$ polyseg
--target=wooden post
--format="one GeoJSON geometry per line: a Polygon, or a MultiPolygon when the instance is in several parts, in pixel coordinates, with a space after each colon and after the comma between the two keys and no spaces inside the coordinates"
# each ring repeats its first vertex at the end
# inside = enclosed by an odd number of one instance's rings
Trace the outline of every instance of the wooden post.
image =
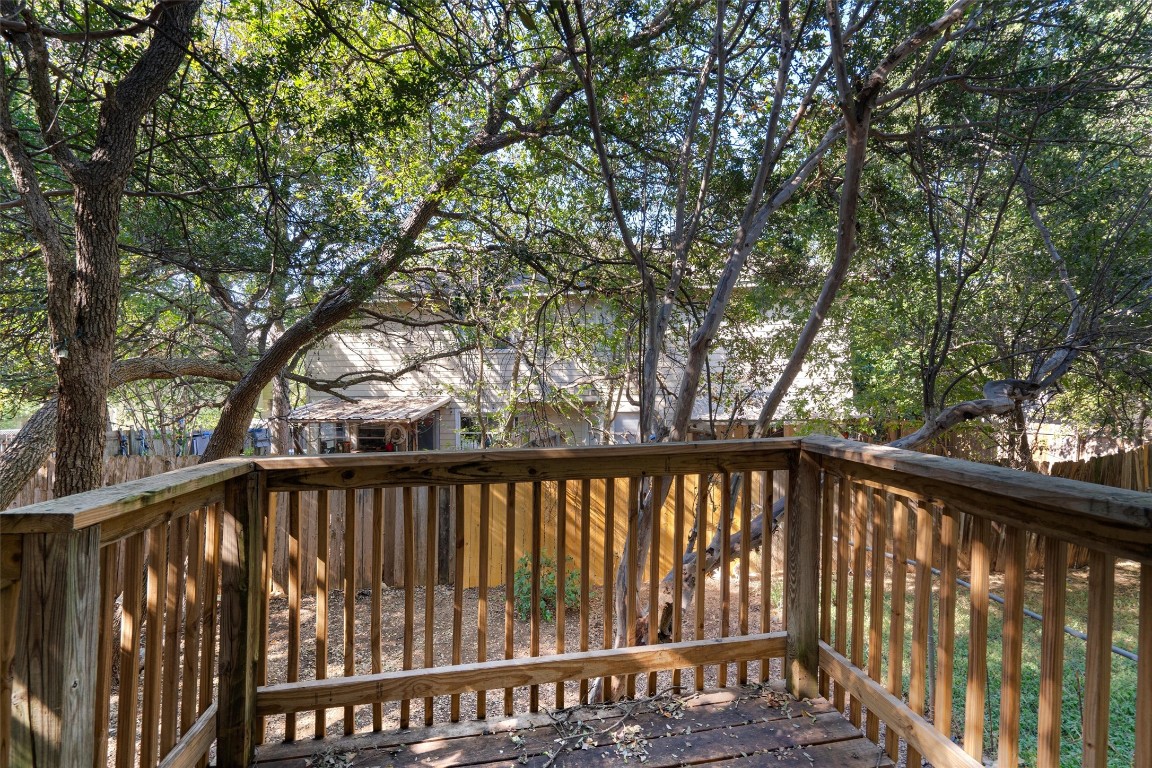
{"type": "Polygon", "coordinates": [[[818,642],[819,560],[820,556],[819,529],[820,468],[807,453],[799,451],[792,455],[786,513],[786,524],[788,555],[786,564],[787,646],[785,665],[787,687],[792,695],[800,699],[818,696],[818,642]]]}
{"type": "Polygon", "coordinates": [[[98,644],[100,596],[99,561],[100,529],[97,525],[82,530],[56,534],[30,534],[23,536],[21,575],[15,631],[16,647],[13,669],[14,699],[12,709],[11,762],[13,766],[71,766],[89,768],[94,762],[96,672],[98,664],[98,644]]]}
{"type": "Polygon", "coordinates": [[[217,768],[245,768],[252,763],[255,744],[255,701],[259,660],[262,653],[259,641],[263,607],[261,568],[263,506],[267,498],[263,474],[252,473],[226,483],[221,554],[222,581],[220,623],[219,692],[217,719],[217,768]]]}

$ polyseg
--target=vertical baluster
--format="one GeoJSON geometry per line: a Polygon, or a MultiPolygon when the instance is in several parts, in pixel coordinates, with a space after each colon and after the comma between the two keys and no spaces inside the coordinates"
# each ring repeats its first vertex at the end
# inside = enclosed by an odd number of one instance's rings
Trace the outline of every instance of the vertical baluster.
{"type": "MultiPolygon", "coordinates": [[[[288,635],[286,682],[293,683],[299,680],[301,640],[301,569],[302,521],[300,492],[294,491],[289,494],[288,513],[288,635]]],[[[297,717],[296,713],[287,713],[285,717],[285,741],[294,741],[296,737],[297,717]]]]}
{"type": "MultiPolygon", "coordinates": [[[[722,638],[730,635],[730,604],[731,548],[730,537],[733,514],[733,501],[731,491],[731,475],[724,471],[721,476],[721,517],[719,522],[720,544],[720,577],[721,605],[720,634],[722,638]]],[[[727,664],[723,663],[718,666],[718,685],[722,688],[727,686],[727,664]]]]}
{"type": "MultiPolygon", "coordinates": [[[[744,472],[741,477],[741,487],[740,524],[741,528],[739,562],[738,611],[738,630],[741,637],[749,634],[749,580],[752,518],[751,511],[752,476],[751,472],[744,472]]],[[[740,685],[747,685],[747,662],[742,661],[737,664],[737,678],[740,685]]]]}
{"type": "MultiPolygon", "coordinates": [[[[329,517],[329,494],[326,489],[317,492],[317,532],[315,605],[316,609],[315,632],[315,678],[319,680],[327,678],[328,601],[329,517]]],[[[325,738],[327,710],[322,708],[315,711],[315,721],[314,734],[316,738],[325,738]]]]}
{"type": "MultiPolygon", "coordinates": [[[[708,499],[710,480],[710,475],[700,474],[697,478],[696,528],[695,587],[695,625],[694,640],[704,639],[705,605],[704,561],[706,557],[706,541],[708,537],[708,499]]],[[[696,666],[694,676],[694,687],[697,692],[702,691],[704,687],[704,666],[696,666]]]]}
{"type": "MultiPolygon", "coordinates": [[[[404,486],[402,493],[404,549],[404,628],[402,658],[402,669],[407,670],[412,669],[414,653],[414,619],[415,603],[414,594],[416,577],[415,558],[416,552],[415,529],[415,517],[413,490],[412,486],[404,486]]],[[[400,702],[400,729],[407,729],[410,724],[411,700],[405,699],[400,702]]]]}
{"type": "MultiPolygon", "coordinates": [[[[532,497],[530,543],[531,548],[530,623],[529,655],[535,657],[539,655],[540,642],[541,606],[542,531],[542,485],[539,481],[532,483],[532,497]]],[[[539,712],[539,685],[531,685],[529,689],[529,707],[531,713],[539,712]]]]}
{"type": "MultiPolygon", "coordinates": [[[[560,480],[556,487],[557,500],[556,567],[556,651],[557,655],[565,653],[565,641],[567,565],[567,481],[560,480]]],[[[556,683],[555,694],[556,708],[560,709],[564,708],[565,692],[565,682],[556,683]]]]}
{"type": "MultiPolygon", "coordinates": [[[[216,639],[219,616],[220,562],[222,531],[220,520],[222,513],[222,504],[218,503],[210,508],[206,516],[205,540],[206,546],[204,593],[207,600],[207,614],[201,636],[198,712],[203,713],[210,707],[214,693],[213,686],[216,672],[215,653],[217,645],[216,639]]],[[[207,766],[207,756],[203,756],[199,762],[200,767],[207,766]]]]}
{"type": "MultiPolygon", "coordinates": [[[[775,524],[774,513],[774,494],[772,484],[772,471],[768,470],[761,474],[760,496],[761,502],[761,513],[763,520],[761,553],[760,561],[761,617],[761,631],[765,633],[772,631],[772,594],[773,572],[773,536],[775,524]]],[[[770,660],[764,657],[760,662],[760,682],[766,682],[770,677],[770,660]]]]}
{"type": "MultiPolygon", "coordinates": [[[[878,683],[883,680],[882,672],[883,618],[884,594],[885,590],[886,508],[881,491],[873,489],[871,499],[872,536],[871,541],[872,553],[869,610],[869,637],[868,676],[878,683]]],[[[879,742],[879,720],[873,711],[868,711],[866,734],[868,739],[874,742],[879,742]]]]}
{"type": "Polygon", "coordinates": [[[148,532],[143,532],[128,539],[125,543],[123,575],[123,591],[119,662],[120,678],[118,697],[116,764],[119,768],[132,768],[136,750],[135,735],[137,719],[137,694],[139,682],[138,667],[139,661],[138,648],[141,621],[142,583],[148,532]]]}
{"type": "MultiPolygon", "coordinates": [[[[169,555],[165,602],[165,630],[162,675],[165,685],[161,708],[159,755],[162,759],[176,743],[178,719],[180,641],[184,609],[183,595],[185,587],[185,546],[187,539],[188,516],[181,516],[169,525],[168,544],[169,555]]],[[[256,735],[262,736],[263,728],[258,726],[256,735]]],[[[269,563],[268,570],[269,582],[271,578],[271,567],[269,563]]]]}
{"type": "MultiPolygon", "coordinates": [[[[370,639],[371,649],[371,673],[376,674],[383,672],[382,655],[383,636],[382,631],[382,591],[384,560],[384,489],[377,488],[372,490],[371,573],[370,639]]],[[[381,701],[372,704],[373,731],[381,731],[383,727],[383,707],[381,701]]]]}
{"type": "MultiPolygon", "coordinates": [[[[898,699],[903,699],[903,655],[904,651],[908,521],[909,501],[902,497],[897,503],[890,494],[886,500],[892,521],[891,549],[892,553],[892,586],[889,627],[888,680],[888,690],[898,699]]],[[[895,763],[899,757],[899,738],[894,729],[887,728],[885,738],[886,753],[895,763]]]]}
{"type": "MultiPolygon", "coordinates": [[[[12,739],[13,709],[12,710],[14,681],[10,672],[12,663],[16,653],[16,633],[12,631],[0,632],[0,768],[11,768],[10,761],[12,739]]],[[[0,588],[0,619],[6,628],[14,628],[18,622],[19,584],[12,584],[5,588],[0,588]]],[[[95,768],[102,768],[105,758],[98,750],[94,756],[95,768]]]]}
{"type": "MultiPolygon", "coordinates": [[[[220,524],[222,505],[218,503],[206,509],[205,520],[205,553],[203,591],[206,599],[204,624],[201,633],[201,643],[198,682],[198,698],[197,713],[203,713],[211,705],[214,694],[213,687],[216,669],[215,660],[217,624],[218,620],[220,577],[219,573],[222,532],[220,524]]],[[[198,768],[207,767],[207,755],[198,760],[198,768]]]]}
{"type": "Polygon", "coordinates": [[[998,760],[1001,765],[1018,765],[1019,753],[1022,647],[1023,643],[1025,563],[1027,534],[1017,527],[1008,527],[1006,531],[1006,560],[1004,574],[1004,599],[1002,641],[1002,655],[998,760]]]}
{"type": "MultiPolygon", "coordinates": [[[[637,644],[636,631],[638,612],[638,596],[640,581],[638,555],[639,519],[639,478],[632,477],[628,478],[628,509],[626,543],[626,550],[628,579],[625,596],[625,644],[629,646],[637,644]]],[[[635,675],[627,675],[625,679],[626,697],[630,699],[635,697],[635,675]]]]}
{"type": "MultiPolygon", "coordinates": [[[[423,664],[425,668],[435,667],[434,647],[435,639],[435,592],[437,568],[438,535],[447,535],[446,531],[442,533],[438,531],[438,488],[433,486],[426,489],[427,497],[427,518],[425,544],[424,600],[424,653],[423,664]]],[[[433,697],[425,697],[424,702],[424,726],[431,726],[434,718],[433,697]]]]}
{"type": "MultiPolygon", "coordinates": [[[[823,474],[822,493],[821,519],[820,610],[820,641],[832,645],[832,590],[833,578],[832,574],[835,501],[836,488],[833,476],[827,472],[823,474]]],[[[826,699],[830,696],[831,681],[826,672],[821,668],[819,679],[820,695],[826,699]]]]}
{"type": "MultiPolygon", "coordinates": [[[[580,488],[580,582],[579,647],[581,652],[589,650],[590,610],[591,530],[590,520],[591,480],[583,479],[580,488]]],[[[581,678],[579,685],[580,702],[586,701],[588,694],[588,678],[581,678]]]]}
{"type": "MultiPolygon", "coordinates": [[[[111,681],[115,644],[113,636],[113,617],[117,584],[117,572],[121,543],[117,542],[103,547],[100,551],[100,599],[95,701],[95,733],[94,768],[99,768],[107,764],[109,732],[111,681]]],[[[0,612],[0,619],[7,622],[9,617],[0,612]]],[[[0,667],[0,675],[7,675],[7,669],[0,667]]],[[[185,684],[194,687],[194,682],[186,679],[185,684]]],[[[7,710],[0,710],[0,716],[7,714],[7,710]]],[[[7,661],[8,655],[4,653],[3,658],[7,661]]],[[[0,755],[4,761],[8,755],[0,755]]],[[[7,738],[1,742],[6,746],[7,738]]],[[[9,693],[5,687],[3,694],[9,693]]]]}
{"type": "MultiPolygon", "coordinates": [[[[851,661],[858,668],[864,669],[864,631],[866,623],[865,604],[865,593],[867,558],[866,546],[868,521],[868,500],[871,495],[865,486],[859,485],[855,488],[853,512],[854,525],[852,541],[853,553],[853,567],[852,606],[850,623],[851,627],[851,661]]],[[[851,723],[859,728],[862,720],[861,702],[853,696],[850,702],[849,712],[851,723]]]]}
{"type": "MultiPolygon", "coordinates": [[[[459,484],[454,487],[454,504],[455,508],[454,523],[455,534],[454,551],[453,589],[454,593],[453,613],[452,664],[459,665],[462,661],[463,621],[463,592],[466,531],[465,530],[465,487],[459,484]]],[[[450,718],[452,722],[458,722],[460,718],[460,694],[454,694],[450,701],[450,718]]]]}
{"type": "MultiPolygon", "coordinates": [[[[909,706],[915,714],[924,714],[927,701],[927,665],[932,596],[932,518],[927,502],[918,499],[916,506],[915,528],[915,587],[912,628],[912,647],[910,667],[909,706]]],[[[921,755],[909,744],[907,754],[907,765],[917,767],[921,765],[921,755]]]]}
{"type": "Polygon", "coordinates": [[[958,520],[955,511],[943,505],[940,512],[940,536],[941,572],[939,590],[939,611],[937,646],[937,660],[934,717],[934,724],[939,732],[951,739],[955,628],[956,583],[958,559],[958,520]]]}
{"type": "MultiPolygon", "coordinates": [[[[649,536],[649,587],[647,617],[647,644],[652,647],[658,643],[658,636],[660,612],[660,565],[662,504],[658,506],[657,499],[662,498],[662,483],[666,482],[666,478],[651,478],[649,489],[651,501],[649,536]]],[[[654,672],[649,675],[647,689],[648,695],[655,695],[657,691],[657,674],[654,672]]]]}
{"type": "MultiPolygon", "coordinates": [[[[504,575],[505,581],[505,636],[504,643],[505,659],[514,658],[514,591],[516,512],[516,484],[508,483],[506,487],[505,563],[504,575]]],[[[504,695],[504,716],[511,716],[513,712],[513,687],[506,687],[504,695]]]]}
{"type": "MultiPolygon", "coordinates": [[[[267,495],[265,506],[267,514],[262,522],[264,527],[264,545],[261,582],[263,586],[263,620],[260,627],[260,647],[267,650],[271,616],[271,599],[274,582],[273,568],[274,564],[278,506],[276,493],[270,491],[267,495]]],[[[267,652],[262,652],[259,657],[257,679],[259,685],[267,685],[267,652]]],[[[263,744],[265,731],[265,717],[258,717],[255,732],[255,744],[263,744]]],[[[162,745],[164,740],[162,735],[162,745]]]]}
{"type": "MultiPolygon", "coordinates": [[[[851,520],[852,480],[847,474],[840,479],[837,536],[836,592],[835,623],[835,649],[843,656],[847,655],[847,639],[849,634],[848,619],[848,580],[850,556],[849,551],[851,520]]],[[[843,711],[846,704],[845,689],[840,685],[835,685],[834,704],[838,711],[843,711]]]]}
{"type": "Polygon", "coordinates": [[[1115,579],[1115,557],[1093,550],[1089,556],[1089,594],[1085,680],[1085,701],[1083,719],[1083,765],[1089,768],[1106,768],[1108,760],[1108,743],[1111,681],[1111,649],[1113,632],[1115,579]]]}
{"type": "Polygon", "coordinates": [[[155,765],[158,761],[158,736],[162,687],[162,646],[164,634],[164,600],[167,590],[167,525],[161,524],[149,530],[147,593],[147,609],[140,749],[141,766],[155,765]]]}
{"type": "Polygon", "coordinates": [[[1041,768],[1055,768],[1060,765],[1061,711],[1063,688],[1065,606],[1067,563],[1067,544],[1048,536],[1044,545],[1044,573],[1043,616],[1041,642],[1041,678],[1039,700],[1037,743],[1037,765],[1041,768]]]}
{"type": "Polygon", "coordinates": [[[181,733],[186,733],[197,719],[198,671],[201,626],[203,615],[204,522],[207,510],[202,508],[193,512],[189,517],[188,568],[185,584],[185,621],[182,642],[184,652],[181,676],[182,680],[180,712],[181,733]]]}
{"type": "Polygon", "coordinates": [[[989,545],[990,526],[987,518],[973,517],[972,522],[972,538],[970,552],[970,605],[968,675],[966,693],[964,743],[965,751],[978,762],[983,758],[983,748],[985,703],[987,684],[987,658],[990,560],[989,545]]]}
{"type": "MultiPolygon", "coordinates": [[[[672,621],[671,638],[673,643],[682,641],[682,609],[683,587],[682,569],[679,565],[683,563],[685,542],[684,537],[684,528],[685,480],[683,475],[675,475],[673,491],[674,505],[672,560],[673,564],[672,597],[672,621]]],[[[681,669],[676,667],[672,676],[672,689],[679,694],[681,686],[681,669]]],[[[650,610],[650,621],[659,623],[659,614],[653,618],[650,610]]]]}
{"type": "MultiPolygon", "coordinates": [[[[351,677],[355,675],[355,640],[356,632],[355,621],[357,582],[357,490],[346,488],[344,504],[344,569],[343,642],[344,677],[351,677]]],[[[355,706],[345,706],[343,714],[343,735],[351,735],[355,730],[355,706]]]]}
{"type": "MultiPolygon", "coordinates": [[[[490,518],[491,486],[483,483],[480,487],[480,504],[479,521],[480,529],[478,547],[478,595],[477,618],[477,662],[487,661],[489,557],[491,522],[490,518]]],[[[479,690],[477,694],[476,706],[478,719],[486,719],[487,690],[479,690]]]]}
{"type": "MultiPolygon", "coordinates": [[[[612,647],[613,639],[614,585],[615,507],[615,478],[605,479],[604,498],[604,529],[602,573],[603,577],[602,596],[602,623],[603,629],[602,648],[607,649],[612,647]]],[[[612,680],[609,676],[602,679],[603,695],[606,701],[612,699],[612,680]]]]}
{"type": "Polygon", "coordinates": [[[1152,649],[1152,564],[1143,561],[1140,572],[1140,599],[1137,647],[1143,650],[1139,653],[1137,666],[1136,739],[1134,765],[1139,766],[1147,766],[1152,764],[1152,653],[1146,649],[1152,649]]]}

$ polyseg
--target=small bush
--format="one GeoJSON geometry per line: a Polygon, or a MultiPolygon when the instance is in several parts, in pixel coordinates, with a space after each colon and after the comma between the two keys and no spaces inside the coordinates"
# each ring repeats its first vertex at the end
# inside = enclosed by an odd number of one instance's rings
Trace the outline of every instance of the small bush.
{"type": "MultiPolygon", "coordinates": [[[[513,593],[515,616],[522,621],[529,620],[531,612],[532,574],[532,558],[526,555],[519,559],[513,578],[513,593]]],[[[554,620],[557,592],[557,572],[555,560],[546,555],[541,555],[540,564],[540,615],[543,620],[549,622],[554,620]]],[[[565,606],[573,609],[579,606],[580,570],[571,566],[572,558],[566,559],[565,580],[563,587],[563,598],[565,606]]]]}

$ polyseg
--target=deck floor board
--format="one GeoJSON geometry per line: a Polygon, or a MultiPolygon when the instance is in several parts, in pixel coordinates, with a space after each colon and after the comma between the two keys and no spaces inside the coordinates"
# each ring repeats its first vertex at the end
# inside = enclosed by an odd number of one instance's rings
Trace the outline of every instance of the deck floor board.
{"type": "Polygon", "coordinates": [[[840,768],[892,766],[886,757],[823,698],[800,702],[768,689],[725,689],[681,698],[667,696],[631,707],[567,709],[550,717],[542,716],[376,734],[262,747],[256,755],[260,768],[301,768],[325,765],[364,768],[448,768],[453,765],[480,768],[629,765],[662,768],[693,765],[728,766],[732,765],[833,766],[840,768]],[[562,753],[553,761],[551,755],[559,749],[562,753]]]}

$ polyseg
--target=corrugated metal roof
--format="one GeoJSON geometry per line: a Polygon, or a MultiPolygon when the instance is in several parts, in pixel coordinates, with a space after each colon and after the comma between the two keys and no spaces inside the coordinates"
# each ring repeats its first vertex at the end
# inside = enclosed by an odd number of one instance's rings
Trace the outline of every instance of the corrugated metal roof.
{"type": "Polygon", "coordinates": [[[294,409],[288,416],[289,422],[342,422],[347,421],[370,422],[414,422],[448,404],[452,398],[445,396],[434,397],[389,397],[365,398],[352,402],[332,398],[307,404],[294,409]]]}

